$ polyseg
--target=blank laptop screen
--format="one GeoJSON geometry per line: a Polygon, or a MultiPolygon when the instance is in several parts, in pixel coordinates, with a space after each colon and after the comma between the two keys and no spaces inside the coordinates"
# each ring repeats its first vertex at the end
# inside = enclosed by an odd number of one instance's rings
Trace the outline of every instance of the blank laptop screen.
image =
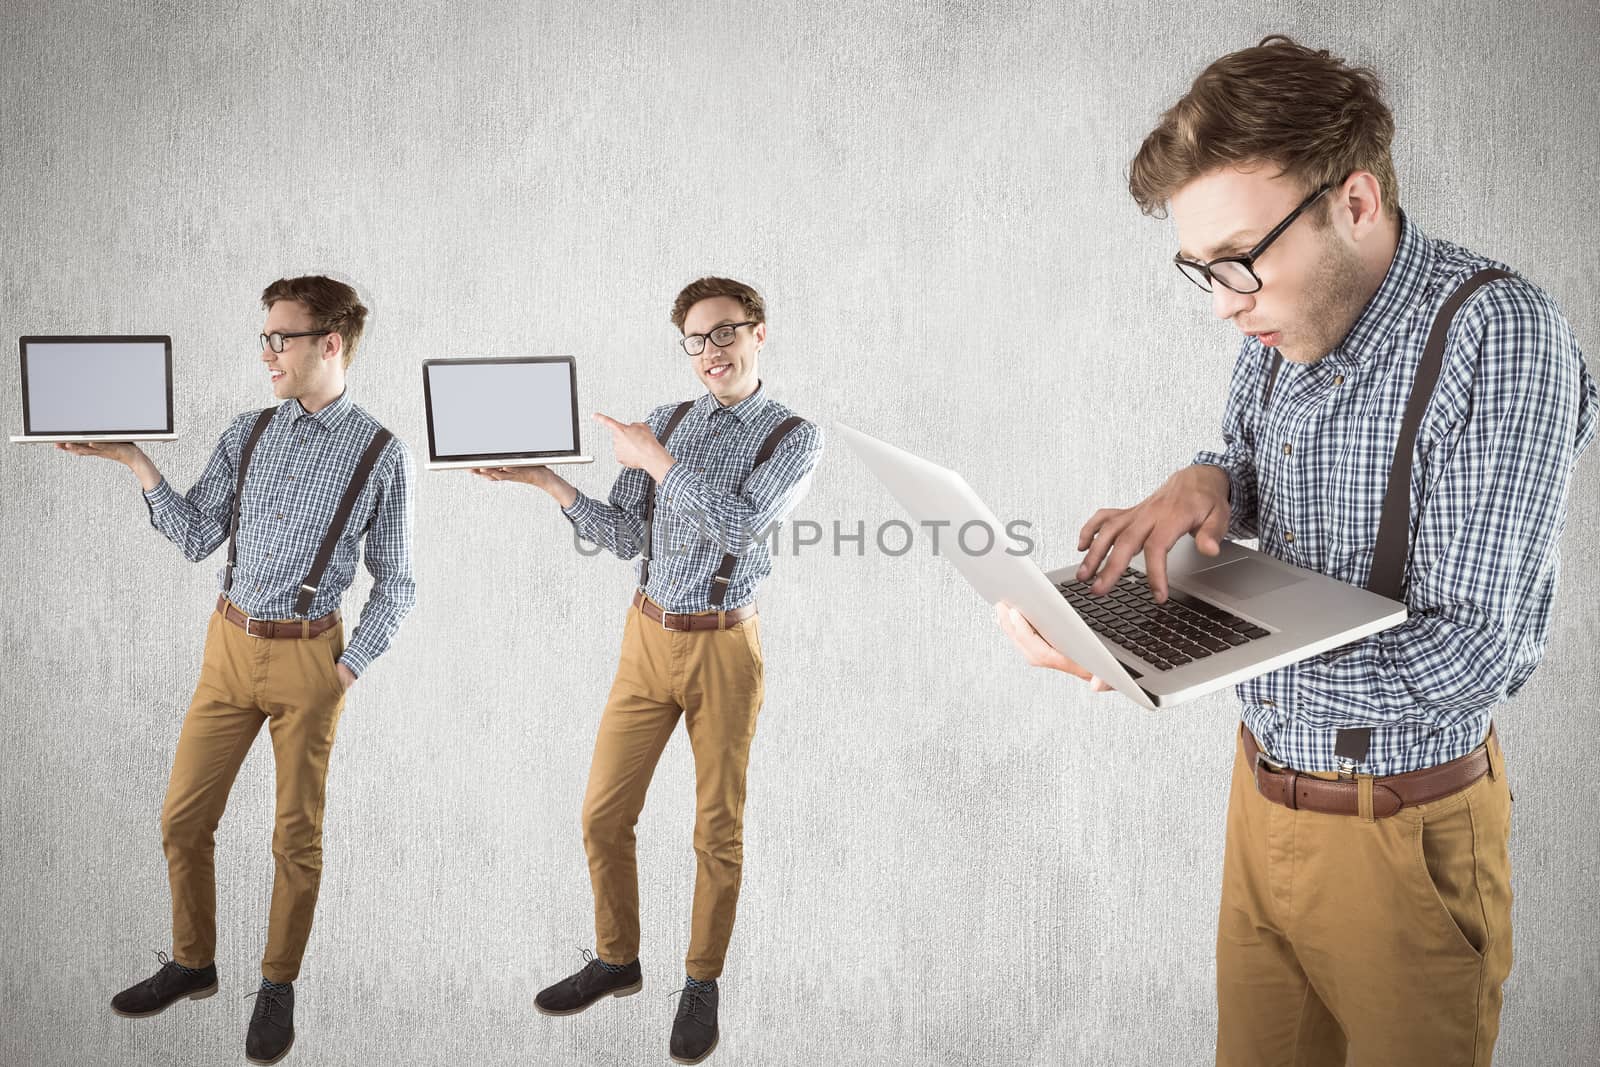
{"type": "Polygon", "coordinates": [[[171,433],[169,343],[164,339],[66,339],[24,338],[21,345],[26,395],[26,432],[32,434],[87,434],[111,432],[171,433]]]}
{"type": "Polygon", "coordinates": [[[427,367],[431,433],[435,459],[510,454],[576,452],[572,363],[564,359],[550,362],[485,362],[435,363],[427,367]]]}

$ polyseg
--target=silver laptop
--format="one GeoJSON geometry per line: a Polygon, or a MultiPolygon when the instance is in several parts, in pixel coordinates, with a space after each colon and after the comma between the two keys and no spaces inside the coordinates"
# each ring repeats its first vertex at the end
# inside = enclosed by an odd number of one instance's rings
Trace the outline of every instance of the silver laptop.
{"type": "Polygon", "coordinates": [[[171,337],[145,336],[26,336],[19,339],[24,433],[10,437],[11,442],[120,442],[176,439],[173,419],[171,337]]]}
{"type": "Polygon", "coordinates": [[[470,358],[425,360],[423,368],[430,454],[428,469],[593,463],[593,457],[581,454],[575,363],[571,356],[552,357],[470,358]]]}
{"type": "Polygon", "coordinates": [[[983,523],[993,536],[976,531],[941,541],[941,550],[988,603],[1004,600],[1015,606],[1054,647],[1145,708],[1170,707],[1401,623],[1407,616],[1406,605],[1225,540],[1217,557],[1202,555],[1188,536],[1167,555],[1169,601],[1157,606],[1146,582],[1143,552],[1105,596],[1094,596],[1075,577],[1077,563],[1045,573],[1007,540],[1006,529],[959,474],[842,424],[835,424],[873,473],[918,521],[942,521],[957,535],[970,523],[983,523]]]}

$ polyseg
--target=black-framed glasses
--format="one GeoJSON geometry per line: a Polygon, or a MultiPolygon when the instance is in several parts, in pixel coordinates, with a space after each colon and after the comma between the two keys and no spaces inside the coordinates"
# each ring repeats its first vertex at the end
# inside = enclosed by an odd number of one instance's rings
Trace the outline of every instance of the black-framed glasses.
{"type": "Polygon", "coordinates": [[[707,333],[686,335],[679,342],[685,352],[691,356],[698,356],[704,351],[707,340],[720,349],[732,344],[740,327],[757,325],[755,320],[721,325],[707,333]]]}
{"type": "Polygon", "coordinates": [[[1253,293],[1262,287],[1262,282],[1253,269],[1253,264],[1278,237],[1314,202],[1334,186],[1330,182],[1312,193],[1270,231],[1249,251],[1241,255],[1223,256],[1204,263],[1184,258],[1181,253],[1174,255],[1174,263],[1183,274],[1203,290],[1211,293],[1213,280],[1233,291],[1243,294],[1253,293]]]}
{"type": "Polygon", "coordinates": [[[261,346],[263,351],[269,348],[275,353],[283,353],[286,340],[302,337],[323,336],[335,332],[331,330],[320,330],[318,331],[279,332],[260,335],[261,346]]]}

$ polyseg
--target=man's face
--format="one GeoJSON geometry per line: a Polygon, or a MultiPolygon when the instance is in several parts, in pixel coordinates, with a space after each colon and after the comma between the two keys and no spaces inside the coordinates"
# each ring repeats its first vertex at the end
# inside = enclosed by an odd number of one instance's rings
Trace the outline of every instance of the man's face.
{"type": "MultiPolygon", "coordinates": [[[[719,347],[708,336],[703,353],[692,358],[697,375],[716,399],[723,404],[733,404],[753,393],[758,384],[757,358],[766,338],[766,324],[758,323],[752,326],[740,326],[728,345],[719,347]]],[[[713,297],[698,301],[689,308],[683,326],[683,334],[709,334],[720,326],[749,321],[743,305],[732,297],[713,297]]]]}
{"type": "MultiPolygon", "coordinates": [[[[286,339],[283,353],[274,353],[269,345],[262,350],[261,357],[270,372],[274,395],[281,400],[293,398],[320,398],[330,392],[337,393],[342,387],[342,361],[338,353],[339,339],[337,334],[286,339]]],[[[261,333],[265,334],[302,332],[318,328],[305,304],[291,300],[279,300],[269,308],[261,333]]]]}
{"type": "MultiPolygon", "coordinates": [[[[1255,293],[1239,294],[1214,281],[1210,297],[1215,313],[1296,363],[1316,363],[1343,340],[1370,295],[1364,290],[1362,262],[1336,205],[1331,222],[1322,221],[1331,213],[1325,201],[1336,196],[1337,186],[1309,208],[1279,235],[1252,266],[1263,285],[1255,293]]],[[[1265,164],[1247,171],[1234,168],[1218,169],[1192,181],[1170,196],[1170,213],[1177,224],[1181,255],[1204,263],[1221,256],[1246,253],[1302,201],[1307,192],[1285,177],[1274,177],[1277,167],[1265,164]]]]}

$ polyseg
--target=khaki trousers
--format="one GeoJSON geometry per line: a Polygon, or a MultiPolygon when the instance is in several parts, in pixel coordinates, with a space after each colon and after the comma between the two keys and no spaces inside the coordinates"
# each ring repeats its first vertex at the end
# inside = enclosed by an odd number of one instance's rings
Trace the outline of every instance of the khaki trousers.
{"type": "Polygon", "coordinates": [[[184,966],[198,967],[213,962],[216,942],[215,918],[214,837],[237,773],[263,722],[268,723],[276,770],[276,812],[272,848],[276,866],[262,976],[275,982],[291,982],[297,977],[310,930],[321,874],[321,832],[329,757],[345,696],[335,663],[345,644],[341,624],[306,640],[253,638],[214,611],[209,620],[201,675],[180,734],[162,814],[162,837],[169,868],[173,919],[173,957],[184,966]]]}
{"type": "Polygon", "coordinates": [[[1224,872],[1217,942],[1218,1024],[1217,1063],[1229,1067],[1333,1067],[1339,1065],[1414,1067],[1488,1067],[1497,1035],[1502,986],[1512,966],[1511,898],[1508,841],[1511,801],[1498,740],[1488,740],[1491,772],[1455,794],[1375,820],[1286,809],[1260,796],[1240,745],[1236,754],[1227,819],[1224,872]]]}
{"type": "Polygon", "coordinates": [[[742,869],[742,824],[749,751],[765,690],[757,615],[722,630],[670,632],[629,605],[618,669],[600,722],[582,815],[582,827],[595,901],[596,951],[603,961],[628,964],[638,956],[640,938],[635,829],[657,761],[682,714],[695,762],[697,806],[694,840],[697,863],[686,973],[706,981],[720,976],[734,921],[742,869]]]}

